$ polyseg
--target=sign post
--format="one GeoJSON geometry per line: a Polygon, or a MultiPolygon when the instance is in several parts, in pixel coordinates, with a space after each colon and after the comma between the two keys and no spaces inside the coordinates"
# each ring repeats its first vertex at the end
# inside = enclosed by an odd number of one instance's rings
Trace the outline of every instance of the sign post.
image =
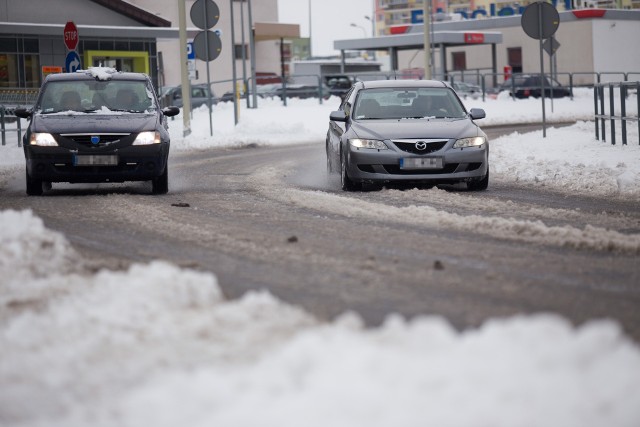
{"type": "Polygon", "coordinates": [[[77,28],[74,22],[68,21],[65,26],[63,32],[64,38],[64,42],[68,52],[67,53],[65,61],[66,72],[71,73],[81,69],[81,61],[76,49],[79,42],[79,37],[77,28]]]}
{"type": "Polygon", "coordinates": [[[553,36],[559,27],[559,14],[555,7],[549,3],[538,1],[527,6],[522,15],[521,20],[522,28],[529,37],[539,40],[541,77],[540,81],[541,87],[542,112],[543,120],[543,137],[546,138],[545,92],[545,81],[543,57],[543,44],[542,40],[553,36]]]}
{"type": "Polygon", "coordinates": [[[217,33],[207,30],[216,25],[219,19],[219,9],[216,3],[211,0],[196,0],[190,11],[191,21],[199,28],[205,30],[198,33],[194,38],[193,45],[196,57],[206,62],[207,80],[208,89],[207,94],[209,112],[210,134],[212,137],[212,108],[210,74],[209,62],[217,58],[221,51],[222,43],[217,33]]]}

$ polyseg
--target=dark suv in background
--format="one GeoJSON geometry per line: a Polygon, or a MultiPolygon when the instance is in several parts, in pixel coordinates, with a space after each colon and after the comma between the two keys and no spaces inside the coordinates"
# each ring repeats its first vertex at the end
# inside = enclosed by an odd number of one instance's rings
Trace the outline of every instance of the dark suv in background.
{"type": "MultiPolygon", "coordinates": [[[[514,75],[498,87],[498,92],[505,91],[516,98],[522,99],[532,97],[537,98],[541,96],[542,90],[542,82],[539,75],[514,75]]],[[[560,97],[571,96],[571,92],[567,87],[563,86],[554,79],[549,79],[546,75],[544,78],[544,91],[545,97],[562,98],[560,97]]]]}

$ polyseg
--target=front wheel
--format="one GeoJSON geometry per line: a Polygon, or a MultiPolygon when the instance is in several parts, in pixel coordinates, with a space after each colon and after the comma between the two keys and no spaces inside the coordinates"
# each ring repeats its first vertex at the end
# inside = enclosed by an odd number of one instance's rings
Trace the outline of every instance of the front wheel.
{"type": "Polygon", "coordinates": [[[38,196],[43,194],[43,182],[44,181],[32,178],[26,169],[26,191],[27,195],[32,196],[38,196]]]}
{"type": "Polygon", "coordinates": [[[156,195],[163,194],[168,194],[168,166],[166,166],[164,172],[159,177],[152,179],[152,194],[156,195]]]}
{"type": "Polygon", "coordinates": [[[487,166],[487,172],[485,176],[480,180],[467,182],[467,189],[471,191],[483,191],[487,189],[488,188],[489,178],[489,169],[487,166]]]}
{"type": "Polygon", "coordinates": [[[357,191],[361,189],[362,185],[351,180],[352,179],[348,176],[346,155],[341,151],[341,186],[342,190],[347,191],[357,191]]]}

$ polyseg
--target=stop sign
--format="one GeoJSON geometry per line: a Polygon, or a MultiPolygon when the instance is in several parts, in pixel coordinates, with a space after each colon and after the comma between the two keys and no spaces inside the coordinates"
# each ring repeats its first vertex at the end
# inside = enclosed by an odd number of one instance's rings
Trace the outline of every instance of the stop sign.
{"type": "Polygon", "coordinates": [[[75,50],[77,46],[79,41],[77,28],[75,24],[71,21],[66,23],[64,30],[64,42],[68,50],[75,50]]]}

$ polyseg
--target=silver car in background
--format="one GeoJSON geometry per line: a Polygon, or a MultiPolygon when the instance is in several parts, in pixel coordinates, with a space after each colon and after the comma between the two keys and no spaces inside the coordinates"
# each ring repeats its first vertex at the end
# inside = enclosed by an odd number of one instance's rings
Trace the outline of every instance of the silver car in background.
{"type": "Polygon", "coordinates": [[[489,180],[489,143],[486,135],[474,121],[486,117],[483,109],[467,110],[453,89],[445,82],[425,80],[387,80],[356,83],[345,97],[339,109],[331,113],[326,142],[327,166],[329,173],[340,173],[342,189],[346,191],[361,190],[364,184],[371,184],[378,187],[387,183],[410,183],[431,184],[464,182],[469,190],[486,190],[489,180]]]}

